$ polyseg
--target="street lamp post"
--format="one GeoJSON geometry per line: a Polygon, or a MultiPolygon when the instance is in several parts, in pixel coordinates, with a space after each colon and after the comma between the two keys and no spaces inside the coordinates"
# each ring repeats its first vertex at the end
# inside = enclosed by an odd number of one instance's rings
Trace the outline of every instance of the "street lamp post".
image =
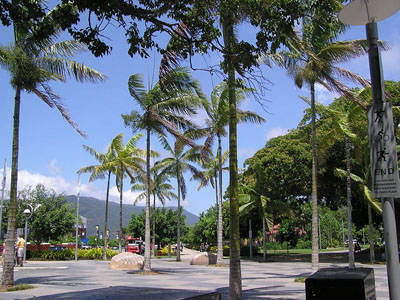
{"type": "MultiPolygon", "coordinates": [[[[378,35],[377,22],[387,18],[396,13],[400,8],[400,1],[396,0],[355,0],[344,7],[339,14],[339,20],[345,24],[350,25],[365,25],[369,48],[368,52],[369,58],[372,92],[374,106],[383,106],[385,102],[384,81],[381,63],[381,58],[378,43],[378,35]]],[[[400,299],[400,273],[396,227],[393,196],[384,196],[383,193],[381,197],[382,205],[384,226],[387,269],[390,299],[400,299]]],[[[392,167],[397,170],[397,152],[389,159],[396,164],[392,167]]],[[[398,177],[395,183],[398,189],[398,177]]],[[[376,167],[371,162],[372,168],[376,167]]],[[[379,114],[376,115],[380,119],[379,114]]]]}
{"type": "Polygon", "coordinates": [[[31,205],[27,205],[31,208],[29,209],[25,209],[23,212],[23,213],[25,216],[25,223],[24,236],[25,242],[23,258],[23,264],[24,264],[26,260],[26,256],[27,238],[27,226],[28,220],[32,215],[33,211],[33,207],[31,205]]]}

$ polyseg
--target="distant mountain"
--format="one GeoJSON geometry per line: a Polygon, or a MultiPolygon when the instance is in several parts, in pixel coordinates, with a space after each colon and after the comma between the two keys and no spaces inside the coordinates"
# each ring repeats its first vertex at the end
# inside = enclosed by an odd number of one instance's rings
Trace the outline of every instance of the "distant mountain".
{"type": "MultiPolygon", "coordinates": [[[[100,224],[100,232],[103,232],[104,228],[105,208],[105,200],[101,200],[91,197],[85,197],[81,196],[80,201],[79,214],[87,219],[87,236],[94,235],[96,230],[95,226],[100,224]]],[[[112,237],[115,236],[116,231],[119,231],[119,203],[109,201],[109,213],[108,220],[109,218],[108,226],[112,237]]],[[[136,206],[125,204],[123,204],[123,227],[127,227],[132,214],[139,214],[146,208],[143,206],[136,206]]],[[[199,220],[199,217],[183,209],[182,214],[186,216],[186,224],[192,226],[199,220]]],[[[65,196],[67,201],[76,207],[77,197],[74,195],[65,196]]],[[[176,211],[177,207],[166,207],[167,209],[171,208],[176,211]]]]}

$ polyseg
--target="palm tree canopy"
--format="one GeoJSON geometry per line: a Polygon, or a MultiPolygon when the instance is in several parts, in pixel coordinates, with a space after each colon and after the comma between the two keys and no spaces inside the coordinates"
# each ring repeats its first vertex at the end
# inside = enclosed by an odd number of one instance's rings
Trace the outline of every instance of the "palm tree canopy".
{"type": "MultiPolygon", "coordinates": [[[[177,195],[173,192],[174,188],[169,182],[170,175],[166,173],[161,171],[163,167],[160,162],[156,162],[151,169],[151,175],[150,190],[151,194],[156,196],[163,205],[165,205],[166,201],[177,200],[177,195]]],[[[135,200],[134,204],[145,199],[146,195],[146,190],[145,177],[138,175],[135,179],[136,184],[133,184],[131,190],[134,191],[143,191],[143,193],[139,194],[135,200]]]]}
{"type": "MultiPolygon", "coordinates": [[[[209,183],[214,189],[215,182],[214,184],[215,177],[216,177],[219,170],[219,154],[215,155],[217,156],[209,156],[208,159],[202,167],[206,170],[202,171],[203,175],[203,179],[202,177],[200,183],[198,190],[208,185],[209,183]]],[[[229,151],[227,150],[222,156],[221,162],[223,166],[227,161],[229,156],[229,151]]],[[[223,171],[228,171],[228,168],[222,168],[223,171]]]]}
{"type": "MultiPolygon", "coordinates": [[[[52,91],[48,83],[52,81],[57,81],[66,82],[67,77],[71,77],[80,82],[100,82],[106,79],[105,75],[97,71],[71,59],[75,55],[86,51],[87,47],[82,43],[75,41],[66,41],[54,42],[62,31],[58,28],[52,36],[46,38],[37,36],[37,29],[32,23],[27,26],[23,26],[16,24],[15,33],[15,43],[7,46],[0,45],[0,66],[9,72],[11,77],[10,83],[14,89],[18,88],[27,92],[36,94],[40,99],[52,108],[57,108],[61,114],[72,126],[76,130],[83,136],[85,135],[72,120],[60,97],[52,91]]],[[[54,13],[57,13],[58,8],[49,12],[44,18],[51,19],[54,13]]],[[[54,24],[55,28],[59,25],[54,24]]]]}
{"type": "Polygon", "coordinates": [[[115,149],[121,147],[120,145],[122,140],[122,133],[121,133],[115,137],[108,148],[105,153],[100,153],[94,149],[86,145],[83,145],[83,148],[91,154],[100,164],[96,165],[92,165],[79,169],[76,173],[91,173],[89,180],[91,182],[97,179],[103,179],[106,173],[110,172],[115,174],[116,172],[114,165],[111,169],[109,163],[115,160],[116,154],[115,149]]]}
{"type": "Polygon", "coordinates": [[[181,184],[180,189],[183,199],[185,199],[187,191],[185,182],[183,174],[188,171],[192,174],[194,178],[203,179],[203,174],[193,163],[201,163],[200,154],[196,148],[192,148],[184,152],[185,145],[180,141],[176,139],[173,149],[166,139],[163,139],[163,145],[165,149],[169,152],[171,156],[164,159],[160,162],[160,167],[164,168],[161,172],[175,177],[179,176],[181,184]]]}
{"type": "MultiPolygon", "coordinates": [[[[348,61],[353,58],[366,54],[368,50],[368,42],[364,40],[337,41],[340,34],[347,28],[337,20],[330,26],[319,26],[318,21],[312,21],[306,18],[303,23],[302,34],[298,33],[292,36],[287,44],[288,50],[281,51],[280,53],[264,55],[261,60],[268,65],[274,63],[287,69],[289,75],[293,78],[296,85],[301,88],[304,83],[311,85],[318,83],[330,91],[335,91],[357,102],[363,109],[366,105],[354,95],[340,80],[345,79],[360,84],[365,87],[369,85],[368,81],[354,73],[339,67],[337,65],[348,61]]],[[[382,50],[390,49],[388,43],[381,41],[379,44],[382,50]]]]}
{"type": "Polygon", "coordinates": [[[106,152],[103,154],[98,152],[92,148],[85,145],[83,145],[84,149],[86,150],[98,160],[100,164],[88,166],[80,169],[77,173],[91,173],[89,181],[93,181],[97,179],[102,179],[109,172],[115,174],[117,179],[117,188],[119,185],[119,181],[121,178],[121,167],[124,171],[123,175],[125,178],[125,171],[131,178],[135,178],[137,172],[138,173],[143,174],[144,159],[145,151],[139,149],[136,145],[139,140],[144,134],[138,134],[132,137],[124,147],[123,144],[123,134],[119,133],[112,141],[106,152]]]}
{"type": "Polygon", "coordinates": [[[128,115],[122,115],[125,125],[131,127],[133,131],[144,130],[150,127],[158,136],[165,136],[167,131],[176,137],[193,146],[195,146],[193,142],[188,138],[180,133],[180,130],[184,131],[195,128],[192,122],[183,116],[196,114],[196,109],[202,106],[204,102],[204,96],[200,89],[198,81],[192,79],[187,69],[178,67],[168,80],[174,83],[175,89],[170,89],[166,91],[161,90],[159,82],[147,92],[143,83],[143,76],[139,74],[132,75],[128,81],[128,88],[131,95],[140,108],[139,111],[133,111],[128,115]]]}
{"type": "MultiPolygon", "coordinates": [[[[211,95],[210,103],[205,108],[208,117],[205,121],[206,125],[205,128],[201,129],[203,136],[206,136],[205,145],[204,149],[210,149],[216,136],[222,137],[226,137],[227,135],[226,127],[228,126],[229,118],[229,92],[227,84],[224,80],[214,88],[211,95]]],[[[239,123],[250,123],[248,122],[259,124],[265,122],[265,119],[257,114],[250,111],[244,111],[237,108],[237,119],[239,123]]],[[[246,97],[253,90],[246,88],[236,89],[236,97],[238,105],[244,101],[246,97]]]]}

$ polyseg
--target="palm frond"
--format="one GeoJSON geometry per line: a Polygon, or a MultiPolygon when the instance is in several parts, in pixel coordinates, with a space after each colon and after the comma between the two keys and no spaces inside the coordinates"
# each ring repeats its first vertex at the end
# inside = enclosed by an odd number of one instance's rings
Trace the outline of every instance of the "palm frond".
{"type": "Polygon", "coordinates": [[[143,82],[143,75],[141,74],[135,74],[131,76],[130,75],[128,82],[128,87],[130,95],[142,106],[145,107],[146,97],[146,91],[143,82]]]}
{"type": "Polygon", "coordinates": [[[37,89],[34,89],[33,92],[41,99],[47,104],[51,107],[55,106],[65,120],[79,133],[82,137],[87,138],[87,137],[86,133],[79,129],[78,124],[73,121],[72,120],[68,111],[65,107],[63,103],[61,102],[61,98],[55,94],[53,92],[50,88],[50,87],[43,83],[42,82],[42,86],[45,91],[45,93],[44,93],[37,89]]]}
{"type": "Polygon", "coordinates": [[[136,205],[137,203],[146,199],[146,192],[142,192],[144,193],[139,194],[135,199],[133,203],[133,205],[136,205]]]}
{"type": "Polygon", "coordinates": [[[367,200],[370,204],[378,214],[382,215],[383,211],[382,210],[382,203],[378,200],[374,198],[373,197],[372,192],[365,184],[364,187],[364,193],[366,197],[367,200]]]}

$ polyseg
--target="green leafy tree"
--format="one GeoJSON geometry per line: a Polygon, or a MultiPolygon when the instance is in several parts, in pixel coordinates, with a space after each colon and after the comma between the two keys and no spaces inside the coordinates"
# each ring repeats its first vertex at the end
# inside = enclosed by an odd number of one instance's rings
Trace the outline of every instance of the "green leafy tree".
{"type": "MultiPolygon", "coordinates": [[[[199,246],[201,243],[216,244],[217,242],[217,217],[217,209],[215,205],[200,214],[198,222],[194,226],[189,229],[188,238],[188,242],[193,245],[199,246]]],[[[223,239],[229,239],[229,215],[228,213],[229,209],[229,202],[223,202],[223,239]]]]}
{"type": "Polygon", "coordinates": [[[279,242],[281,243],[286,242],[287,244],[287,253],[290,245],[290,247],[295,247],[298,241],[300,236],[298,230],[296,222],[292,220],[288,219],[283,219],[278,229],[278,232],[276,237],[279,242]]]}
{"type": "MultiPolygon", "coordinates": [[[[152,213],[156,213],[156,226],[157,230],[155,236],[155,245],[162,247],[169,243],[176,241],[177,231],[177,227],[176,227],[178,215],[178,210],[167,209],[164,207],[157,207],[152,213]]],[[[145,235],[145,211],[143,211],[138,215],[132,214],[129,224],[127,229],[129,233],[135,237],[141,237],[145,235]]],[[[186,216],[180,214],[180,222],[182,226],[181,230],[183,235],[187,234],[188,228],[185,224],[186,216]]]]}
{"type": "MultiPolygon", "coordinates": [[[[10,73],[11,79],[11,84],[15,91],[12,156],[10,191],[10,206],[8,222],[6,254],[2,280],[2,286],[9,286],[14,284],[13,269],[14,254],[12,250],[15,240],[14,234],[16,222],[17,183],[18,165],[20,108],[22,92],[33,93],[52,108],[57,108],[65,119],[83,136],[86,136],[71,119],[59,96],[52,91],[48,83],[54,81],[65,82],[67,77],[71,77],[81,82],[88,81],[94,82],[105,80],[104,75],[80,63],[70,60],[73,56],[86,50],[84,45],[75,41],[63,41],[54,43],[60,32],[60,24],[53,22],[53,17],[60,11],[56,9],[51,11],[42,18],[40,23],[36,23],[32,20],[26,21],[26,23],[14,22],[14,44],[10,46],[0,46],[0,65],[10,73]],[[42,24],[52,24],[52,34],[43,31],[42,24]]],[[[72,4],[65,4],[66,8],[72,4]]],[[[28,11],[30,9],[22,5],[28,11]]]]}
{"type": "Polygon", "coordinates": [[[88,245],[92,247],[97,247],[102,244],[103,244],[104,240],[105,239],[101,239],[95,235],[91,235],[93,236],[89,236],[89,238],[88,245]]]}
{"type": "Polygon", "coordinates": [[[150,139],[152,131],[162,138],[168,132],[186,143],[194,146],[193,142],[182,134],[179,130],[187,130],[193,127],[192,123],[184,117],[195,113],[195,107],[200,106],[202,94],[197,81],[193,80],[187,70],[180,68],[163,78],[169,83],[169,90],[162,90],[159,83],[158,83],[146,93],[141,74],[132,75],[129,79],[128,84],[129,91],[135,102],[140,108],[140,111],[133,110],[129,115],[122,115],[125,125],[131,127],[133,131],[142,130],[146,130],[146,219],[145,252],[144,271],[151,271],[150,238],[150,197],[151,193],[150,188],[150,139]]]}
{"type": "Polygon", "coordinates": [[[52,190],[47,190],[44,185],[39,184],[34,188],[28,188],[21,192],[20,199],[23,204],[30,204],[34,210],[29,220],[29,237],[38,247],[40,250],[40,244],[45,241],[56,240],[62,240],[64,236],[71,235],[74,229],[76,212],[66,200],[63,195],[58,195],[52,190]]]}
{"type": "MultiPolygon", "coordinates": [[[[188,171],[196,178],[202,178],[203,175],[201,171],[197,169],[193,163],[200,163],[200,155],[196,149],[192,148],[184,152],[185,145],[180,140],[176,140],[173,149],[169,144],[166,139],[162,139],[162,143],[165,149],[169,152],[170,156],[162,160],[161,163],[164,168],[162,172],[164,172],[173,176],[177,179],[178,212],[177,235],[177,244],[180,245],[181,239],[180,228],[181,198],[182,195],[182,200],[185,200],[187,193],[186,182],[184,177],[184,173],[188,171]]],[[[180,262],[180,251],[177,251],[177,255],[176,260],[180,262]]]]}

